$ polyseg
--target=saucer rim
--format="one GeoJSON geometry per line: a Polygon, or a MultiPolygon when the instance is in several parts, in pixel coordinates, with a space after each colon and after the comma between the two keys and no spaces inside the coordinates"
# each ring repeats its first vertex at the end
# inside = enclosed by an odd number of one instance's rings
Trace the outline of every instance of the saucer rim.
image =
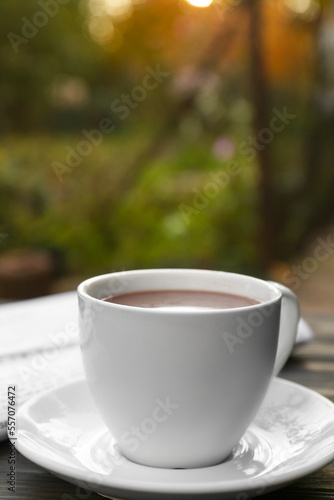
{"type": "MultiPolygon", "coordinates": [[[[95,482],[93,478],[89,482],[91,490],[97,492],[103,488],[109,488],[114,490],[162,495],[167,494],[191,495],[216,494],[227,494],[242,491],[252,492],[263,486],[263,481],[271,473],[265,473],[255,478],[236,479],[231,481],[227,484],[224,480],[218,480],[211,483],[204,481],[194,484],[190,482],[178,483],[158,481],[154,483],[147,481],[113,478],[108,475],[104,476],[96,473],[101,481],[95,482]]],[[[18,451],[27,458],[49,472],[64,479],[73,484],[79,484],[79,482],[87,482],[87,470],[67,465],[65,471],[63,465],[30,449],[29,447],[20,441],[20,429],[18,428],[17,439],[15,443],[18,451]]],[[[278,487],[282,487],[301,478],[313,473],[331,463],[334,459],[334,449],[321,457],[298,467],[294,467],[290,470],[281,473],[274,477],[270,477],[270,482],[266,486],[266,493],[278,487]]],[[[17,414],[18,423],[20,417],[29,411],[29,408],[47,396],[78,385],[86,384],[85,378],[81,377],[70,382],[36,395],[20,407],[17,414]]],[[[307,387],[280,377],[273,377],[268,388],[268,393],[273,384],[293,387],[307,394],[312,398],[319,399],[330,408],[333,413],[333,426],[334,424],[334,403],[324,396],[307,387]]],[[[104,426],[106,432],[110,432],[101,420],[97,424],[97,428],[104,426]]],[[[179,471],[172,469],[155,468],[159,470],[169,470],[176,475],[179,471]]],[[[131,461],[124,459],[138,467],[148,467],[131,461]]],[[[207,467],[190,469],[194,471],[203,471],[207,467]]],[[[212,467],[223,466],[218,464],[212,467]]]]}

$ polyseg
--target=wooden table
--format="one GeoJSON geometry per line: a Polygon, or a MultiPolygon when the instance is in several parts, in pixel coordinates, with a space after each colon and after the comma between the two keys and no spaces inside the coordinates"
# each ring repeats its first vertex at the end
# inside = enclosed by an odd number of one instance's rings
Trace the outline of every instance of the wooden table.
{"type": "MultiPolygon", "coordinates": [[[[308,387],[322,394],[334,402],[334,315],[308,315],[307,319],[316,332],[316,338],[312,343],[299,347],[291,357],[281,375],[282,377],[308,387]]],[[[8,457],[9,451],[8,442],[2,442],[0,446],[0,498],[18,500],[79,500],[83,499],[95,500],[102,499],[99,495],[84,490],[80,490],[76,487],[55,477],[26,459],[17,452],[16,493],[7,490],[6,477],[8,470],[8,457]]],[[[317,472],[289,486],[275,492],[259,497],[265,500],[307,500],[334,499],[334,463],[317,472]]],[[[244,496],[235,500],[248,500],[244,496]]]]}

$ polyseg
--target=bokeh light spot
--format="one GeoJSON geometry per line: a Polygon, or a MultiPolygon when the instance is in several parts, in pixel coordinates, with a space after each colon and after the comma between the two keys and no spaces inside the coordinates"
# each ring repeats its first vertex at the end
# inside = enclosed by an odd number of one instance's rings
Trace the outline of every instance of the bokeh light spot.
{"type": "Polygon", "coordinates": [[[89,7],[90,11],[93,16],[100,16],[109,15],[113,17],[119,17],[123,18],[129,16],[132,11],[132,0],[89,0],[89,7]]]}
{"type": "Polygon", "coordinates": [[[110,19],[103,17],[93,17],[89,19],[89,24],[88,24],[90,36],[91,36],[93,40],[101,44],[104,44],[110,41],[113,37],[114,32],[114,28],[113,24],[110,19]]]}
{"type": "Polygon", "coordinates": [[[306,19],[311,21],[316,18],[319,14],[320,10],[320,5],[318,0],[285,0],[285,4],[288,9],[294,14],[302,17],[306,19]]]}

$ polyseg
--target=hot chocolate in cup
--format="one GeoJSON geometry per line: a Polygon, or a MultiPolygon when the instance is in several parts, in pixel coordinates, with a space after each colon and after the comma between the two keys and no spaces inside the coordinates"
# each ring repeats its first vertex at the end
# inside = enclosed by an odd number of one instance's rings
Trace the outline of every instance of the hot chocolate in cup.
{"type": "Polygon", "coordinates": [[[218,271],[186,269],[154,269],[113,273],[88,279],[78,286],[80,339],[86,379],[97,408],[117,443],[121,452],[128,460],[148,466],[170,468],[194,468],[214,465],[226,460],[254,418],[263,400],[272,377],[280,371],[293,347],[299,318],[298,300],[291,291],[281,285],[248,276],[218,271]]]}

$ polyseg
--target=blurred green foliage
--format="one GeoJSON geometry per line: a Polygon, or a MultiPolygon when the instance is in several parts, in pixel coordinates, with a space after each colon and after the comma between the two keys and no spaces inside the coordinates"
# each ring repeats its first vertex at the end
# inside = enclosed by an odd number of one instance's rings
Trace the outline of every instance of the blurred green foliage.
{"type": "MultiPolygon", "coordinates": [[[[223,0],[209,9],[194,9],[183,0],[150,0],[134,3],[132,12],[120,18],[93,15],[90,6],[107,0],[68,0],[34,32],[36,15],[48,1],[55,5],[56,0],[14,0],[0,3],[0,208],[0,232],[9,236],[1,241],[1,251],[22,247],[50,249],[56,254],[64,272],[91,274],[116,269],[162,266],[206,267],[253,273],[264,272],[259,239],[259,165],[257,157],[243,153],[239,146],[253,135],[253,120],[256,110],[251,89],[247,2],[222,12],[223,0]],[[66,163],[68,149],[77,150],[81,141],[86,139],[83,132],[96,129],[105,118],[112,120],[114,131],[108,134],[72,167],[66,163]],[[170,74],[142,99],[133,100],[132,92],[144,82],[148,66],[170,74]],[[125,120],[112,104],[124,105],[127,94],[132,100],[125,120]],[[102,41],[104,22],[113,23],[114,37],[102,41]],[[26,24],[34,34],[22,41],[26,24]],[[228,173],[231,166],[238,165],[238,175],[228,173]],[[216,179],[228,179],[223,186],[216,179]],[[65,168],[60,176],[59,165],[65,168]]],[[[331,204],[322,201],[329,199],[332,182],[331,143],[323,139],[333,131],[333,109],[315,98],[323,88],[332,89],[331,69],[326,68],[328,52],[315,53],[323,20],[328,18],[312,11],[313,18],[284,12],[283,5],[295,3],[277,0],[261,4],[275,7],[264,17],[263,42],[267,60],[269,111],[286,107],[297,117],[265,147],[270,153],[270,173],[273,183],[273,222],[275,242],[272,260],[289,259],[313,230],[333,213],[331,204]],[[313,169],[305,166],[312,157],[317,160],[313,169]]]]}
{"type": "Polygon", "coordinates": [[[9,137],[2,141],[0,153],[2,185],[1,212],[6,213],[1,228],[11,236],[4,244],[4,248],[17,247],[48,248],[64,258],[67,270],[74,272],[101,272],[112,269],[159,266],[223,267],[233,269],[253,270],[256,257],[253,240],[256,227],[254,188],[254,169],[240,157],[240,174],[234,177],[224,176],[228,163],[202,152],[212,150],[211,137],[202,138],[201,142],[187,144],[179,139],[167,153],[148,164],[136,185],[120,195],[117,188],[126,174],[127,152],[135,154],[141,144],[142,129],[136,129],[131,134],[120,132],[110,141],[106,140],[98,147],[71,172],[64,174],[61,185],[50,165],[55,159],[64,157],[67,144],[76,145],[81,138],[77,135],[53,138],[49,136],[9,137]],[[221,186],[213,178],[214,173],[224,179],[221,186]],[[228,179],[227,186],[222,185],[228,179]]]}

